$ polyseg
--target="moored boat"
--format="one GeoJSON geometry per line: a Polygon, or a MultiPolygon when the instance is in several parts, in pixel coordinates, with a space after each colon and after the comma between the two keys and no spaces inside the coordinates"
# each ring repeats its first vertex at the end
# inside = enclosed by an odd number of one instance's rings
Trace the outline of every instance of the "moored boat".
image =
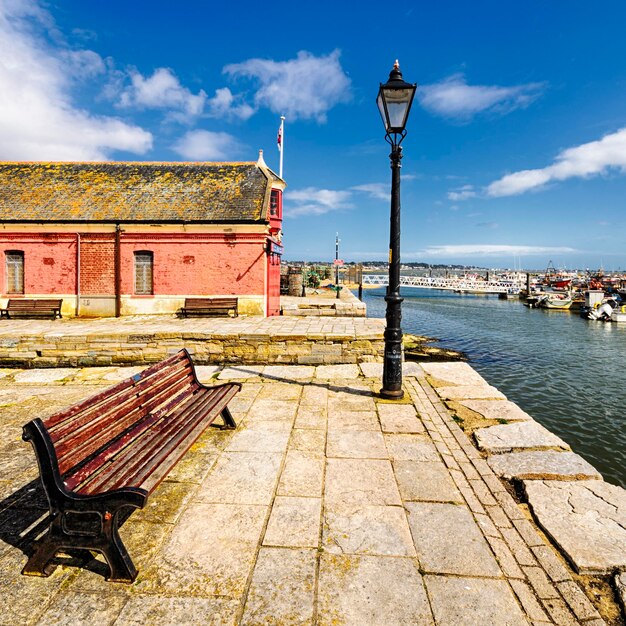
{"type": "Polygon", "coordinates": [[[572,297],[562,294],[558,294],[544,294],[544,296],[538,300],[536,306],[540,308],[549,309],[568,310],[572,305],[573,301],[572,297]]]}

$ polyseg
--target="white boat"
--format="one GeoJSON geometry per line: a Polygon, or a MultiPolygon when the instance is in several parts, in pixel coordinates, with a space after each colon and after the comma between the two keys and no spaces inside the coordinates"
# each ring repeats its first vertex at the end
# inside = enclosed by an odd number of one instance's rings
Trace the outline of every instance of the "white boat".
{"type": "Polygon", "coordinates": [[[624,305],[615,308],[611,316],[611,321],[619,323],[626,323],[626,305],[624,305]]]}
{"type": "Polygon", "coordinates": [[[587,311],[586,316],[588,320],[603,321],[611,321],[615,312],[621,313],[621,311],[614,299],[610,298],[598,306],[597,305],[587,311]]]}

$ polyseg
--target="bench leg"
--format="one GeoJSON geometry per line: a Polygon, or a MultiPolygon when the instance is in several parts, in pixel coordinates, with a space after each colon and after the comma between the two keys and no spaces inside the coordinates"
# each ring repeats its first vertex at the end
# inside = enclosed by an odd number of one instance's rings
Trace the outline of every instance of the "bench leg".
{"type": "Polygon", "coordinates": [[[59,551],[70,549],[80,549],[100,552],[104,557],[110,569],[110,574],[106,577],[107,581],[132,583],[137,575],[137,571],[118,533],[119,508],[115,513],[105,512],[101,517],[100,528],[91,532],[73,532],[67,529],[64,520],[64,512],[59,512],[53,516],[50,526],[46,535],[35,544],[34,551],[22,570],[22,574],[27,575],[46,577],[52,574],[57,566],[50,562],[59,551]]]}
{"type": "Polygon", "coordinates": [[[221,414],[224,424],[223,429],[236,429],[236,423],[228,407],[226,407],[222,410],[221,414]]]}
{"type": "Polygon", "coordinates": [[[107,546],[101,550],[110,568],[110,574],[106,579],[107,581],[132,583],[134,581],[138,573],[119,535],[117,527],[117,514],[110,519],[105,521],[103,525],[103,531],[107,539],[107,546]]]}
{"type": "Polygon", "coordinates": [[[63,542],[53,535],[52,527],[48,530],[48,535],[35,544],[34,551],[23,568],[21,573],[24,575],[47,577],[51,575],[56,568],[55,564],[49,563],[57,553],[64,547],[63,542]]]}

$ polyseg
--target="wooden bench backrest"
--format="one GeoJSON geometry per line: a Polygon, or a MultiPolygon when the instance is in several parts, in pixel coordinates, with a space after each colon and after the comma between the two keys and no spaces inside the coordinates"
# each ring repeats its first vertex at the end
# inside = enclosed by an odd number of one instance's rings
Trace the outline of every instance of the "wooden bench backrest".
{"type": "MultiPolygon", "coordinates": [[[[157,418],[191,395],[199,386],[196,380],[191,359],[186,350],[180,352],[132,377],[69,408],[49,416],[43,422],[54,445],[60,472],[64,474],[96,453],[112,441],[118,439],[123,443],[135,424],[149,414],[157,418]]],[[[146,420],[140,428],[148,428],[152,420],[146,420]]]]}
{"type": "Polygon", "coordinates": [[[7,306],[7,309],[13,311],[22,311],[26,310],[31,311],[50,311],[61,308],[62,303],[62,299],[9,299],[7,306]]]}
{"type": "Polygon", "coordinates": [[[222,297],[218,298],[186,298],[184,308],[188,309],[199,308],[212,308],[237,307],[237,297],[222,297]]]}

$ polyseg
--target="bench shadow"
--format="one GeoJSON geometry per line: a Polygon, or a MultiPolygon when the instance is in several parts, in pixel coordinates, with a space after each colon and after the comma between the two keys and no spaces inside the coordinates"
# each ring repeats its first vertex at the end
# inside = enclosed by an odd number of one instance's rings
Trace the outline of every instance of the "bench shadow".
{"type": "MultiPolygon", "coordinates": [[[[45,534],[49,525],[50,517],[47,499],[40,480],[37,478],[24,485],[0,502],[0,541],[20,550],[27,558],[33,554],[35,542],[45,534]]],[[[62,565],[81,568],[103,576],[108,575],[108,567],[104,562],[97,560],[89,550],[79,550],[73,549],[58,553],[50,562],[54,565],[62,565]]],[[[119,523],[120,528],[132,514],[132,509],[126,509],[120,514],[119,523]]]]}
{"type": "MultiPolygon", "coordinates": [[[[347,386],[335,385],[327,381],[304,381],[272,375],[262,374],[255,370],[248,369],[244,366],[239,366],[227,365],[228,369],[242,372],[252,374],[259,377],[277,382],[299,385],[303,387],[307,386],[311,386],[328,389],[330,391],[347,393],[358,396],[372,397],[376,397],[375,392],[369,390],[357,389],[353,389],[347,386]]],[[[231,381],[218,379],[214,382],[221,383],[229,382],[231,381]]],[[[245,380],[242,382],[250,382],[245,380]]]]}

